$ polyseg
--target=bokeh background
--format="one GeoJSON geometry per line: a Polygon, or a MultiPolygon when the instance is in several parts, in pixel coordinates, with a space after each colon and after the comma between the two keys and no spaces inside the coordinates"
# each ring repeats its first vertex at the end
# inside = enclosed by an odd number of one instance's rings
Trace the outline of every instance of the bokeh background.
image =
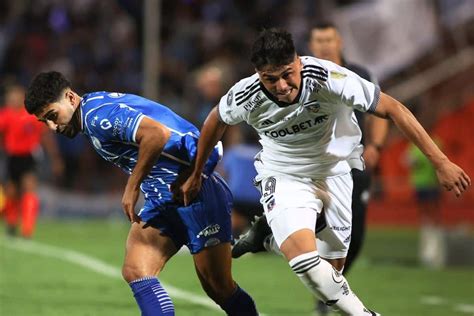
{"type": "MultiPolygon", "coordinates": [[[[32,78],[40,71],[54,70],[63,71],[79,94],[96,91],[136,93],[159,101],[200,127],[207,114],[234,82],[253,73],[249,59],[250,45],[263,27],[283,27],[292,32],[299,54],[308,55],[307,40],[311,25],[331,20],[338,28],[344,40],[344,54],[348,60],[366,66],[378,79],[382,90],[403,102],[437,141],[448,156],[474,178],[474,148],[472,126],[474,117],[474,0],[372,0],[362,1],[340,0],[239,0],[180,0],[170,1],[148,0],[2,0],[0,4],[0,106],[4,103],[5,87],[15,83],[27,87],[32,78]]],[[[474,315],[474,276],[474,190],[470,190],[458,200],[450,192],[443,192],[438,204],[441,214],[442,235],[438,247],[439,262],[428,268],[418,261],[420,214],[414,188],[410,181],[409,144],[392,125],[373,181],[368,217],[368,240],[358,273],[359,287],[364,281],[364,266],[383,258],[393,267],[407,266],[426,271],[437,271],[422,280],[434,278],[442,271],[462,269],[462,291],[468,299],[458,303],[465,307],[461,312],[438,296],[424,305],[444,309],[444,315],[474,315]],[[401,249],[389,251],[398,245],[401,249]]],[[[96,230],[85,234],[97,234],[97,240],[102,240],[112,225],[118,225],[117,239],[124,240],[126,225],[119,201],[127,176],[100,159],[82,136],[70,140],[54,136],[66,167],[62,176],[54,176],[52,162],[39,146],[36,155],[39,165],[41,210],[39,223],[33,239],[71,248],[65,238],[63,246],[58,240],[74,233],[79,240],[85,237],[75,230],[93,223],[101,223],[96,230]],[[74,227],[57,235],[50,233],[59,226],[74,227]]],[[[6,276],[24,271],[16,260],[11,242],[5,238],[0,241],[5,247],[0,247],[0,315],[36,315],[32,310],[13,314],[21,294],[11,294],[10,288],[25,280],[13,280],[6,276]]],[[[232,128],[223,141],[226,149],[243,141],[248,131],[242,128],[232,128]]],[[[275,310],[268,315],[310,315],[312,306],[308,303],[295,312],[288,307],[275,310]]],[[[101,313],[81,307],[66,312],[79,315],[120,315],[118,311],[101,313]]],[[[0,146],[0,180],[4,181],[6,172],[5,155],[0,146]]],[[[423,308],[411,313],[408,305],[402,315],[437,314],[423,308]]],[[[117,252],[109,262],[119,267],[122,243],[117,243],[117,252]]],[[[459,297],[455,284],[446,296],[459,297]]],[[[65,315],[64,310],[47,309],[49,314],[65,315]]],[[[183,306],[192,316],[195,305],[183,306]]],[[[248,261],[247,265],[259,266],[258,259],[248,261]]],[[[86,241],[75,250],[89,249],[86,241]]],[[[48,304],[47,299],[38,298],[37,304],[48,304]]],[[[394,307],[387,315],[402,313],[394,307]]],[[[126,314],[137,314],[130,300],[131,310],[126,314]]],[[[20,262],[31,260],[25,256],[20,262]]]]}

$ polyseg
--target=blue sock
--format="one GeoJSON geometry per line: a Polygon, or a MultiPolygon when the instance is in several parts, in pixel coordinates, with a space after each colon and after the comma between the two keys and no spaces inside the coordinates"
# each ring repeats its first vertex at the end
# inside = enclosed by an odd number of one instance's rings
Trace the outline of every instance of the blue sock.
{"type": "Polygon", "coordinates": [[[255,303],[251,297],[251,296],[238,286],[237,288],[230,298],[220,307],[230,316],[257,316],[258,314],[255,303]]]}
{"type": "Polygon", "coordinates": [[[147,276],[131,282],[129,284],[134,294],[134,296],[139,306],[143,316],[174,316],[174,306],[170,298],[156,277],[152,276],[147,276]]]}

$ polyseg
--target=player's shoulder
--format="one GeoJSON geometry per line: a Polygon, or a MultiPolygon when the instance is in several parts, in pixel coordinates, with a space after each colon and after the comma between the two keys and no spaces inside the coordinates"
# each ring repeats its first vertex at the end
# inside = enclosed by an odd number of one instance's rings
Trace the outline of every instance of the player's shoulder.
{"type": "Polygon", "coordinates": [[[254,88],[254,87],[259,86],[259,77],[257,73],[255,73],[252,75],[247,77],[240,80],[236,83],[233,85],[232,89],[235,93],[239,93],[243,91],[247,91],[254,88]]]}
{"type": "Polygon", "coordinates": [[[253,74],[253,75],[240,80],[229,90],[228,94],[228,101],[229,105],[233,100],[238,104],[242,103],[247,99],[261,91],[260,81],[257,73],[253,74]]]}
{"type": "Polygon", "coordinates": [[[85,127],[89,130],[99,126],[103,129],[109,125],[108,117],[110,113],[119,103],[114,101],[110,96],[110,92],[101,91],[99,92],[94,92],[88,93],[82,96],[82,99],[80,104],[82,112],[82,116],[85,127]]]}
{"type": "Polygon", "coordinates": [[[129,94],[116,92],[98,91],[99,92],[94,92],[88,93],[82,96],[82,102],[83,104],[88,103],[96,105],[104,103],[119,103],[132,97],[133,95],[129,94]]]}
{"type": "Polygon", "coordinates": [[[94,92],[88,93],[82,96],[81,107],[86,111],[96,111],[101,109],[104,110],[111,109],[114,105],[118,105],[122,104],[127,100],[129,100],[131,95],[123,93],[111,92],[102,91],[98,92],[94,92]]]}
{"type": "Polygon", "coordinates": [[[322,81],[327,81],[330,71],[333,70],[333,66],[331,62],[325,60],[310,56],[302,56],[300,57],[302,64],[302,73],[303,77],[307,77],[316,79],[322,81]]]}

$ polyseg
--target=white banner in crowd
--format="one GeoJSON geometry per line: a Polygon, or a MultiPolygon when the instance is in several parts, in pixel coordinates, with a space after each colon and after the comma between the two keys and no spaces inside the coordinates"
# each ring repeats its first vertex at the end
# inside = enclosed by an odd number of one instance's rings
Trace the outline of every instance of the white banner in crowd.
{"type": "Polygon", "coordinates": [[[439,10],[441,16],[441,20],[444,25],[450,28],[455,28],[460,25],[469,21],[474,17],[474,0],[438,0],[439,10]]]}
{"type": "Polygon", "coordinates": [[[436,18],[434,5],[433,1],[419,0],[379,0],[377,1],[370,1],[342,7],[334,12],[333,20],[340,30],[344,40],[344,52],[348,60],[366,66],[380,81],[410,64],[429,50],[436,44],[437,39],[436,18]]]}

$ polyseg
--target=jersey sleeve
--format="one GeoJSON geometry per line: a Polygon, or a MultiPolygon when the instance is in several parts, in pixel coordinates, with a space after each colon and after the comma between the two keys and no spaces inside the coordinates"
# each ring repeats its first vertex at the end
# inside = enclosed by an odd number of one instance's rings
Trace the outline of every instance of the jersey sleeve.
{"type": "Polygon", "coordinates": [[[136,134],[141,121],[144,117],[144,114],[124,104],[108,104],[89,112],[85,120],[86,126],[90,135],[97,137],[103,140],[130,143],[136,143],[136,134]]]}
{"type": "Polygon", "coordinates": [[[235,125],[239,123],[247,120],[248,112],[240,102],[239,104],[239,100],[243,99],[249,92],[249,88],[245,89],[246,85],[245,82],[241,81],[234,85],[221,99],[218,105],[218,111],[220,119],[225,123],[229,125],[235,125]]]}
{"type": "Polygon", "coordinates": [[[340,97],[341,101],[348,106],[363,112],[374,112],[379,100],[380,94],[380,87],[371,82],[364,79],[355,73],[346,68],[340,67],[334,67],[329,70],[330,74],[327,83],[329,90],[340,97]]]}

